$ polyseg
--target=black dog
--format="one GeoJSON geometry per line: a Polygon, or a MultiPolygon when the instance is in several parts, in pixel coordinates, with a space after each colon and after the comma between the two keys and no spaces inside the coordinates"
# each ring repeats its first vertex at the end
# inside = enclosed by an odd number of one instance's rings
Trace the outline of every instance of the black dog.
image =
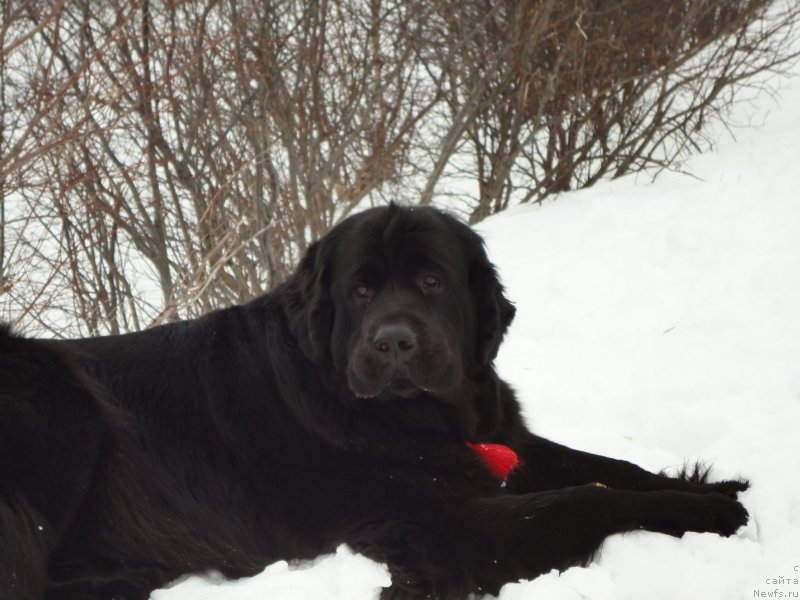
{"type": "Polygon", "coordinates": [[[388,207],[366,211],[343,222],[310,249],[291,279],[252,303],[135,334],[69,341],[28,340],[0,331],[0,599],[136,600],[182,574],[215,569],[230,577],[253,575],[275,560],[313,557],[343,544],[388,565],[393,579],[383,598],[465,598],[471,593],[496,593],[504,583],[587,562],[608,534],[643,529],[679,536],[688,530],[731,535],[747,521],[747,513],[734,496],[748,485],[738,481],[707,483],[702,473],[674,478],[649,473],[629,463],[576,451],[535,436],[526,429],[513,393],[491,366],[514,313],[476,234],[453,218],[432,209],[388,207]]]}

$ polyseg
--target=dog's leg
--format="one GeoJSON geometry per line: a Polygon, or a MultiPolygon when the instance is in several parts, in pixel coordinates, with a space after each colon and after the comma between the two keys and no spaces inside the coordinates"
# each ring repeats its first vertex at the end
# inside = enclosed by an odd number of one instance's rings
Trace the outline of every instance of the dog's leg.
{"type": "Polygon", "coordinates": [[[742,479],[707,483],[708,470],[699,465],[691,472],[684,471],[675,478],[653,473],[629,462],[573,449],[527,433],[515,447],[521,456],[523,467],[511,476],[509,483],[510,489],[519,493],[595,483],[618,489],[645,491],[672,490],[699,493],[721,493],[735,498],[737,493],[748,489],[748,483],[742,479]]]}
{"type": "Polygon", "coordinates": [[[585,564],[599,548],[603,540],[611,534],[639,530],[647,530],[678,536],[688,531],[713,532],[727,537],[747,522],[747,512],[738,502],[720,494],[697,494],[669,491],[643,493],[587,486],[517,496],[481,499],[467,505],[465,518],[470,523],[479,525],[480,536],[476,536],[478,555],[472,558],[477,562],[476,570],[485,580],[482,585],[492,593],[503,583],[521,578],[530,578],[554,569],[562,570],[573,565],[585,564]]]}
{"type": "Polygon", "coordinates": [[[687,531],[712,532],[728,536],[747,522],[747,512],[737,501],[720,494],[697,494],[671,491],[647,492],[607,489],[594,486],[582,486],[536,493],[475,499],[467,501],[451,515],[441,515],[441,524],[430,527],[425,541],[422,531],[403,537],[413,560],[404,561],[401,553],[387,559],[394,583],[383,592],[382,598],[428,598],[446,600],[466,597],[470,592],[496,594],[505,583],[532,578],[555,569],[561,570],[589,562],[607,536],[628,531],[647,530],[679,536],[687,531]]]}

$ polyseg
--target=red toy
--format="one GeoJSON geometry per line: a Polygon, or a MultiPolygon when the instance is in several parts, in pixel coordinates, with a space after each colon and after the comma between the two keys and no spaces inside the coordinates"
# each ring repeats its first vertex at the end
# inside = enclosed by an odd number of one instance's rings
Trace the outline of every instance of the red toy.
{"type": "Polygon", "coordinates": [[[483,443],[476,443],[466,442],[466,445],[479,455],[487,468],[492,474],[504,481],[508,476],[520,463],[518,456],[510,447],[501,444],[483,443]]]}

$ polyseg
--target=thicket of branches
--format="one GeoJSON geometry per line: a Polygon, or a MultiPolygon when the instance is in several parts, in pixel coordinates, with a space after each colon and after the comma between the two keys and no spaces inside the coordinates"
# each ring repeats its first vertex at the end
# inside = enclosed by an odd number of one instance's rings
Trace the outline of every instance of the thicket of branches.
{"type": "Polygon", "coordinates": [[[286,275],[309,242],[360,206],[394,199],[412,204],[445,201],[457,188],[461,207],[473,222],[517,202],[533,201],[632,171],[671,166],[688,151],[705,146],[704,124],[721,117],[738,90],[792,60],[792,41],[800,10],[792,1],[764,0],[376,0],[213,0],[192,2],[0,0],[0,317],[54,333],[118,333],[253,298],[286,275]]]}

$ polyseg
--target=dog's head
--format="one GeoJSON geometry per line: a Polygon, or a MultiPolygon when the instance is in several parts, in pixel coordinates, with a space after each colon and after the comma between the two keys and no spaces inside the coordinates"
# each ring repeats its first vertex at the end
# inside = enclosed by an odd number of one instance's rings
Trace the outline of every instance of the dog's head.
{"type": "Polygon", "coordinates": [[[286,308],[291,327],[303,352],[316,364],[329,365],[344,376],[356,397],[412,397],[425,393],[443,395],[491,365],[516,309],[505,297],[494,268],[487,258],[480,236],[451,216],[431,208],[404,208],[393,205],[365,211],[347,219],[310,247],[288,285],[286,308]]]}

